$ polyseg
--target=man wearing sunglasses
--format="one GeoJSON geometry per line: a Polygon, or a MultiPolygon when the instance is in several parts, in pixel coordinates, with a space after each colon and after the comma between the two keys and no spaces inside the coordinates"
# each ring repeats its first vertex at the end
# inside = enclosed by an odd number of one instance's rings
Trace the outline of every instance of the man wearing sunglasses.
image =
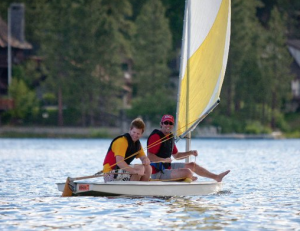
{"type": "Polygon", "coordinates": [[[174,117],[171,115],[164,115],[161,120],[160,126],[161,128],[160,130],[156,129],[152,132],[148,138],[147,143],[148,151],[147,155],[151,162],[152,172],[151,179],[158,179],[167,180],[174,179],[172,180],[189,178],[194,181],[198,178],[192,175],[195,173],[200,176],[210,178],[216,180],[217,182],[221,182],[224,176],[228,174],[230,170],[224,172],[220,174],[215,174],[210,172],[204,168],[193,162],[185,163],[172,163],[171,155],[176,159],[182,159],[191,155],[195,156],[199,155],[198,154],[197,150],[191,150],[187,152],[178,152],[172,132],[174,124],[174,117]]]}

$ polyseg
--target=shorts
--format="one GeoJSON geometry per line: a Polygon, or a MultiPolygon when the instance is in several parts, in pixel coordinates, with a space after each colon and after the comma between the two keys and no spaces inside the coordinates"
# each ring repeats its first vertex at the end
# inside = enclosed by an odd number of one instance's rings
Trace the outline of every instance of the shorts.
{"type": "Polygon", "coordinates": [[[171,179],[171,174],[172,170],[176,169],[185,168],[185,163],[171,163],[171,169],[166,169],[162,171],[164,172],[158,172],[156,173],[151,175],[151,179],[171,179]]]}
{"type": "MultiPolygon", "coordinates": [[[[123,169],[116,169],[104,174],[104,182],[107,183],[105,182],[118,181],[130,181],[131,176],[130,173],[123,169]]],[[[129,166],[131,166],[130,164],[129,166]]]]}

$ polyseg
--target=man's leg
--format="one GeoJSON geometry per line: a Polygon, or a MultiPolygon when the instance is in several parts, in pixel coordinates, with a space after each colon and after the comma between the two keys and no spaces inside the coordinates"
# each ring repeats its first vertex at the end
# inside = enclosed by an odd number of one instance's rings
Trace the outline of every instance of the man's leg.
{"type": "MultiPolygon", "coordinates": [[[[142,176],[137,174],[133,175],[131,175],[130,181],[140,181],[142,176]]],[[[139,170],[139,171],[144,173],[145,171],[144,166],[142,165],[134,165],[133,168],[139,170]]]]}
{"type": "Polygon", "coordinates": [[[162,171],[164,172],[159,172],[155,174],[152,174],[152,179],[157,180],[167,181],[178,180],[183,180],[188,177],[192,177],[192,173],[193,174],[191,170],[186,168],[187,169],[183,169],[184,168],[180,169],[166,169],[162,171]]]}
{"type": "Polygon", "coordinates": [[[231,171],[229,170],[228,170],[222,173],[218,174],[216,174],[212,173],[204,168],[193,162],[189,162],[191,163],[186,163],[185,166],[187,168],[194,172],[198,175],[204,177],[213,179],[217,181],[217,182],[221,182],[224,176],[225,176],[231,171]]]}
{"type": "Polygon", "coordinates": [[[193,180],[194,180],[193,176],[193,172],[190,169],[186,168],[183,168],[179,169],[172,169],[171,171],[170,178],[173,180],[183,180],[187,178],[189,178],[193,180]]]}
{"type": "Polygon", "coordinates": [[[174,180],[174,179],[183,180],[187,178],[189,178],[193,180],[193,181],[197,179],[197,177],[194,177],[192,172],[191,169],[185,167],[185,163],[180,163],[176,162],[178,163],[172,163],[171,166],[171,171],[170,178],[174,180]]]}
{"type": "Polygon", "coordinates": [[[150,179],[150,178],[152,171],[152,167],[149,165],[145,165],[144,167],[145,171],[144,172],[144,176],[141,177],[140,181],[149,181],[150,179]]]}

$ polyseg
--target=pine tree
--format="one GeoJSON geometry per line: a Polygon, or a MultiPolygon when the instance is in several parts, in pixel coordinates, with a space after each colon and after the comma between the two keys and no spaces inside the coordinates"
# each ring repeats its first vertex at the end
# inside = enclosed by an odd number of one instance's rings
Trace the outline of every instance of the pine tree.
{"type": "MultiPolygon", "coordinates": [[[[269,104],[271,108],[272,112],[272,116],[271,123],[272,128],[277,128],[277,119],[280,115],[280,111],[282,111],[282,106],[284,101],[290,97],[290,83],[293,77],[291,73],[289,68],[292,60],[290,55],[288,52],[286,44],[287,37],[286,36],[286,24],[285,26],[286,19],[284,15],[280,13],[276,6],[271,13],[271,17],[268,24],[268,35],[266,38],[266,47],[264,51],[264,55],[262,59],[262,67],[265,71],[263,77],[268,79],[269,98],[269,104]]],[[[267,96],[268,92],[265,92],[267,96]]]]}
{"type": "Polygon", "coordinates": [[[81,115],[81,124],[86,125],[87,120],[92,126],[94,123],[94,118],[99,116],[100,111],[110,112],[116,110],[118,105],[118,100],[123,82],[123,76],[121,70],[121,65],[123,57],[130,56],[130,51],[127,31],[130,31],[130,23],[128,19],[131,13],[131,6],[128,1],[106,0],[74,1],[68,0],[64,1],[52,1],[48,3],[49,10],[45,13],[46,17],[42,35],[42,51],[49,69],[48,88],[51,86],[57,92],[59,109],[59,124],[63,125],[62,105],[75,108],[81,115]]]}
{"type": "Polygon", "coordinates": [[[144,116],[151,118],[158,117],[166,111],[166,106],[172,104],[170,99],[171,91],[169,87],[170,83],[169,78],[170,71],[167,65],[170,50],[172,45],[171,34],[169,27],[169,23],[165,15],[165,9],[160,0],[152,0],[146,2],[142,8],[140,13],[136,20],[136,33],[134,39],[134,67],[135,71],[136,97],[133,110],[144,116]]]}
{"type": "Polygon", "coordinates": [[[261,5],[260,1],[254,1],[232,0],[232,21],[231,38],[228,63],[222,93],[222,98],[224,98],[226,102],[226,113],[228,117],[240,110],[243,104],[248,101],[249,94],[251,98],[251,93],[247,88],[249,87],[248,82],[251,77],[251,71],[245,69],[250,64],[254,71],[257,67],[256,59],[257,57],[257,40],[261,31],[259,23],[256,17],[256,8],[261,5]]]}

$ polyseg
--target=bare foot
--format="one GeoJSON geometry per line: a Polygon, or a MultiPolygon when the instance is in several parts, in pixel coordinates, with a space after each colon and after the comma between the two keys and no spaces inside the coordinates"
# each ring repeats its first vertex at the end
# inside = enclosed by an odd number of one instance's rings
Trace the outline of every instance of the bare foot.
{"type": "Polygon", "coordinates": [[[219,174],[216,178],[215,180],[218,182],[221,182],[224,176],[225,176],[231,171],[229,170],[228,170],[224,172],[219,174]]]}
{"type": "Polygon", "coordinates": [[[193,176],[192,179],[192,181],[196,181],[198,178],[199,177],[193,176]]]}

